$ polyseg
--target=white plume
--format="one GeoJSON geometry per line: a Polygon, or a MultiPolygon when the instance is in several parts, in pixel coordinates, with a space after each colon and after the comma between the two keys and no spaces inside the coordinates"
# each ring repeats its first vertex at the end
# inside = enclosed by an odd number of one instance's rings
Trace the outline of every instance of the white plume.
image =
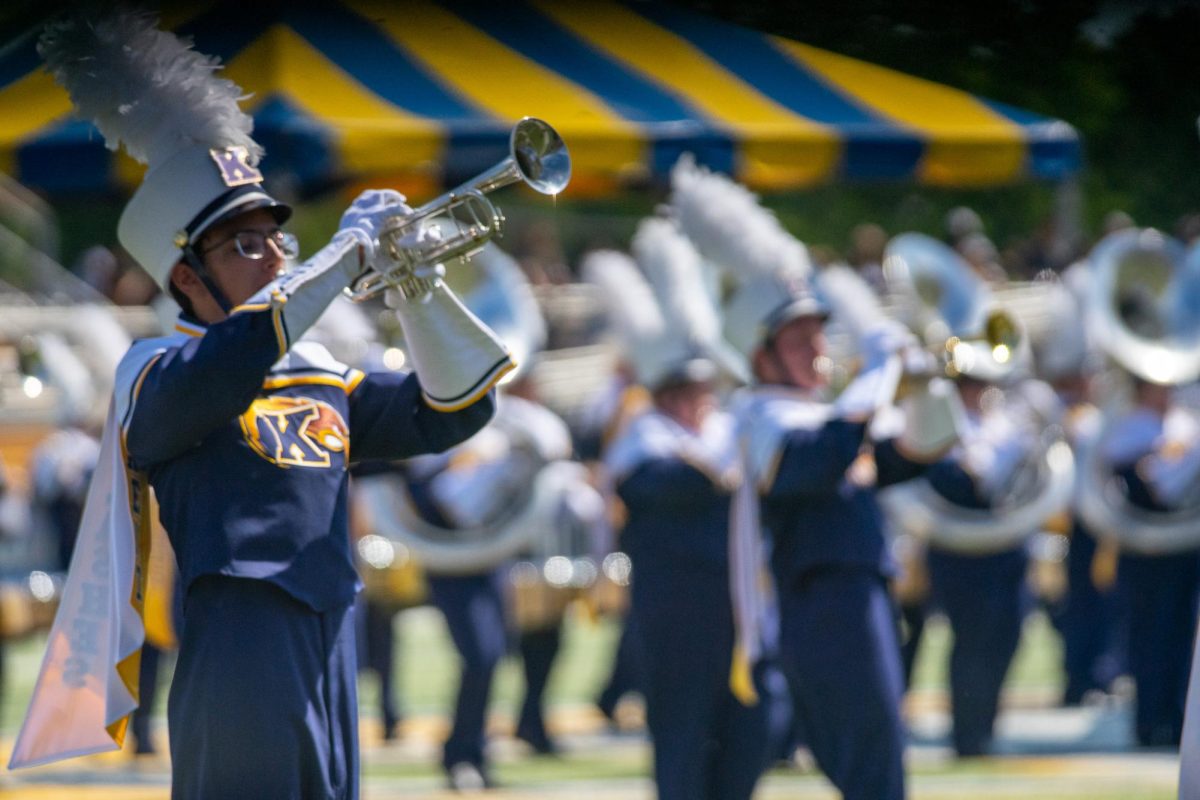
{"type": "Polygon", "coordinates": [[[840,327],[857,343],[869,331],[876,327],[887,315],[875,292],[857,272],[845,265],[829,265],[816,273],[816,282],[822,297],[832,310],[832,322],[840,327]]]}
{"type": "Polygon", "coordinates": [[[583,280],[598,286],[604,298],[610,321],[617,331],[626,332],[635,341],[644,341],[662,336],[665,326],[665,321],[652,288],[632,258],[624,253],[616,250],[600,249],[587,253],[581,263],[580,272],[583,280]]]}
{"type": "Polygon", "coordinates": [[[617,338],[623,355],[633,366],[640,380],[652,383],[665,362],[669,345],[666,321],[655,296],[654,291],[632,258],[627,254],[614,250],[601,249],[588,253],[581,262],[580,273],[583,280],[597,286],[605,300],[610,328],[617,338]]]}
{"type": "Polygon", "coordinates": [[[103,16],[74,16],[48,23],[37,46],[48,70],[69,94],[79,116],[92,120],[105,138],[108,149],[116,150],[122,143],[131,158],[154,166],[184,147],[197,144],[210,147],[243,146],[248,149],[252,165],[262,157],[262,149],[250,136],[254,121],[237,106],[243,92],[234,82],[216,77],[219,60],[191,50],[191,42],[157,29],[153,14],[125,9],[103,16]]]}
{"type": "Polygon", "coordinates": [[[649,216],[641,222],[631,242],[632,254],[644,272],[656,297],[663,316],[667,332],[675,337],[700,344],[714,342],[720,335],[719,318],[704,283],[701,258],[690,241],[671,220],[649,216]]]}
{"type": "Polygon", "coordinates": [[[690,154],[684,154],[673,167],[671,175],[672,188],[670,205],[681,230],[690,238],[702,255],[726,271],[740,282],[782,270],[788,274],[809,277],[812,269],[806,246],[785,230],[773,213],[759,204],[757,196],[730,178],[697,165],[690,154]]]}

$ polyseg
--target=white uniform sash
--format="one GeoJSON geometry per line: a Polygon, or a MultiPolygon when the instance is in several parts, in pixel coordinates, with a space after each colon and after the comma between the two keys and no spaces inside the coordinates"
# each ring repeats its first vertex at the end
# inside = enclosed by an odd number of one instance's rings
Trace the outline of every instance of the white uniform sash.
{"type": "Polygon", "coordinates": [[[99,462],[89,488],[75,549],[26,717],[17,736],[9,763],[9,769],[34,766],[73,757],[121,748],[130,713],[137,707],[140,654],[144,636],[142,609],[149,535],[149,490],[144,475],[127,471],[121,428],[111,402],[102,441],[99,462]]]}

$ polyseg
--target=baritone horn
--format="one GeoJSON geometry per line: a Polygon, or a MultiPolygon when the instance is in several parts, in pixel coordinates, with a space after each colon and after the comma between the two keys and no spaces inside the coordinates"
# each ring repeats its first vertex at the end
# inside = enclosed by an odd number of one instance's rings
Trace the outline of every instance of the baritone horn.
{"type": "Polygon", "coordinates": [[[360,303],[394,286],[410,296],[428,288],[415,270],[457,259],[463,261],[479,251],[501,228],[504,218],[500,211],[485,195],[495,190],[520,181],[542,194],[556,195],[569,184],[571,168],[567,147],[553,127],[540,119],[525,117],[514,126],[509,136],[509,156],[491,168],[406,215],[390,218],[380,235],[379,244],[388,264],[373,267],[357,279],[344,293],[352,300],[360,303]],[[422,239],[415,235],[436,226],[439,235],[422,239]],[[410,246],[411,241],[421,241],[420,245],[410,246]]]}
{"type": "Polygon", "coordinates": [[[948,378],[970,372],[994,380],[1002,380],[1020,370],[1029,345],[1021,321],[997,303],[986,283],[952,247],[923,234],[909,232],[894,237],[886,247],[883,266],[889,289],[899,304],[898,315],[936,355],[948,378]]]}

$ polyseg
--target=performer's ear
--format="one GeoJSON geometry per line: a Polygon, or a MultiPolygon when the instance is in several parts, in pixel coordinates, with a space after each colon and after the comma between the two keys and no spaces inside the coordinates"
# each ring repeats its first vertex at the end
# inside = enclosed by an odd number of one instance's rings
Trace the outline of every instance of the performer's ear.
{"type": "Polygon", "coordinates": [[[168,275],[167,285],[170,295],[183,310],[194,317],[198,298],[201,302],[209,296],[207,289],[194,269],[180,259],[171,269],[168,275]]]}

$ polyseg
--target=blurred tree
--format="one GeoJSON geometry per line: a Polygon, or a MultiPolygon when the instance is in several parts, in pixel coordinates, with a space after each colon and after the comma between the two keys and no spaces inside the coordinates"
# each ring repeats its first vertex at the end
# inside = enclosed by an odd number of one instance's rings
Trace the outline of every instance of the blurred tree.
{"type": "MultiPolygon", "coordinates": [[[[752,5],[731,0],[674,0],[677,5],[963,89],[972,93],[1068,121],[1078,129],[1084,141],[1086,164],[1081,182],[1087,230],[1096,233],[1105,214],[1119,208],[1128,211],[1138,223],[1171,229],[1181,215],[1200,207],[1200,148],[1196,120],[1200,110],[1200,73],[1195,56],[1200,50],[1200,4],[1192,0],[1058,0],[997,0],[982,4],[877,0],[844,0],[836,4],[815,4],[791,0],[752,5]]],[[[933,225],[940,209],[962,202],[976,207],[989,223],[989,230],[998,240],[1032,230],[1051,205],[1044,192],[1015,189],[947,193],[890,186],[830,188],[808,194],[820,200],[772,198],[782,213],[871,216],[889,228],[933,225]]]]}

